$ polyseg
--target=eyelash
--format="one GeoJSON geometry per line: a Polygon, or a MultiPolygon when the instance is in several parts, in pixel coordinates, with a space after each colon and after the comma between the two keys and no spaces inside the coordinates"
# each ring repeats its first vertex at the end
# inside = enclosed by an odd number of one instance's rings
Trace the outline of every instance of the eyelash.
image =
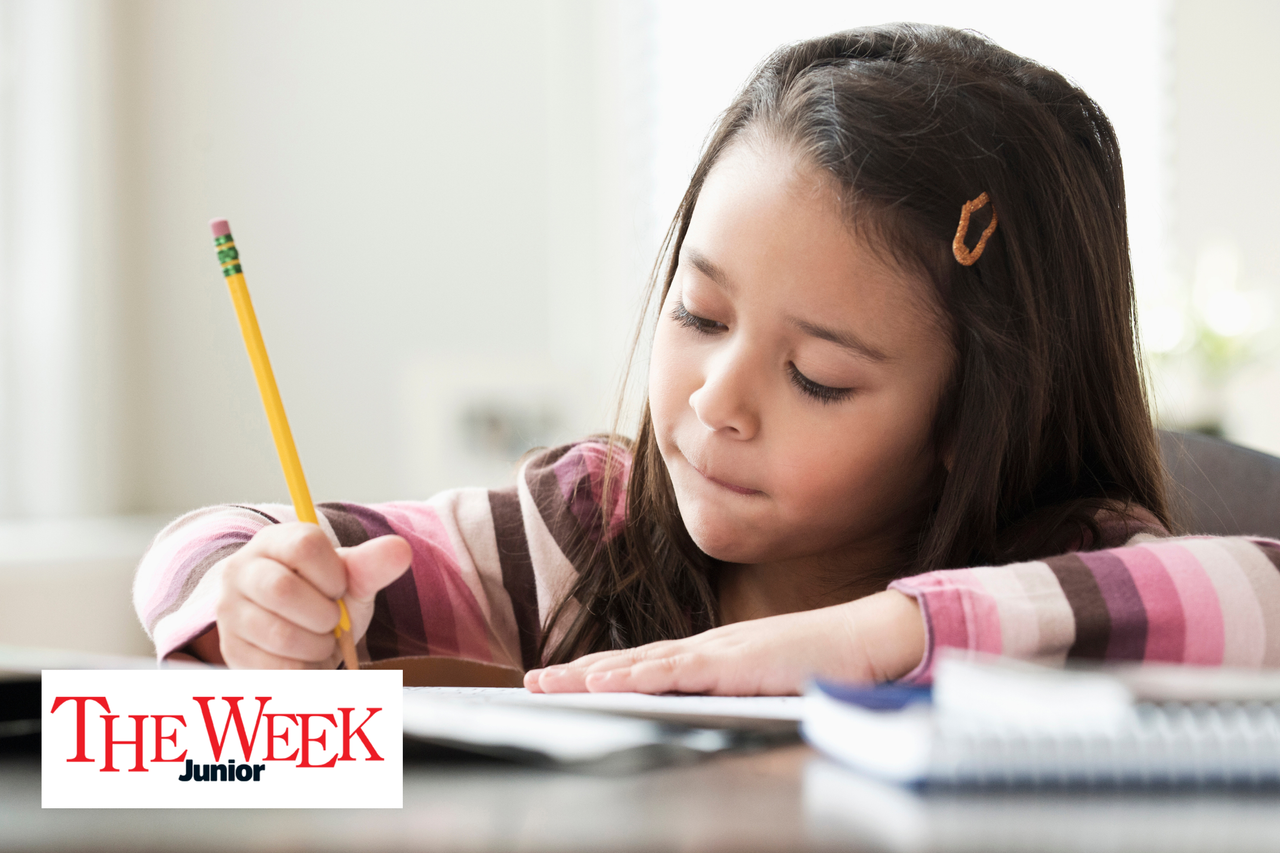
{"type": "Polygon", "coordinates": [[[722,324],[689,313],[681,301],[677,301],[671,315],[672,319],[684,326],[703,334],[709,334],[722,324]]]}
{"type": "Polygon", "coordinates": [[[789,364],[789,371],[792,382],[802,393],[824,404],[832,404],[840,402],[852,395],[854,389],[848,388],[835,388],[816,383],[801,374],[794,364],[789,364]]]}
{"type": "MultiPolygon", "coordinates": [[[[793,363],[788,365],[788,372],[792,384],[805,395],[823,404],[830,404],[843,401],[853,394],[853,388],[834,388],[814,382],[803,375],[793,363]]],[[[711,334],[722,324],[691,314],[679,300],[671,312],[671,318],[682,326],[690,328],[700,334],[707,335],[711,334]]]]}

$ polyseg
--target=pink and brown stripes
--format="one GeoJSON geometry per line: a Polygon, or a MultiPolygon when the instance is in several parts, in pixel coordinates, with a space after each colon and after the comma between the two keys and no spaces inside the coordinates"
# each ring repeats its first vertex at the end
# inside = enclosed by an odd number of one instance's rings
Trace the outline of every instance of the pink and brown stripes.
{"type": "Polygon", "coordinates": [[[1076,636],[1069,653],[1071,657],[1113,660],[1158,661],[1207,665],[1280,666],[1280,545],[1263,540],[1188,538],[1103,551],[1067,554],[1044,561],[1058,579],[1075,618],[1076,636]]]}
{"type": "MultiPolygon", "coordinates": [[[[429,646],[422,614],[416,607],[417,593],[414,572],[407,571],[376,595],[373,615],[363,642],[371,661],[403,656],[429,654],[429,646]]],[[[339,503],[325,503],[316,506],[329,522],[341,547],[353,547],[371,539],[394,533],[384,517],[364,506],[339,503]]]]}
{"type": "MultiPolygon", "coordinates": [[[[362,505],[330,503],[318,507],[329,521],[341,545],[349,547],[379,536],[394,534],[404,537],[412,549],[412,567],[376,595],[373,617],[362,644],[371,660],[426,655],[461,657],[484,661],[492,660],[486,620],[475,596],[458,573],[459,562],[442,524],[429,507],[387,504],[377,510],[362,505]]],[[[508,532],[500,527],[507,517],[494,512],[499,551],[502,555],[504,584],[521,628],[522,653],[526,644],[525,631],[532,630],[531,648],[536,656],[537,600],[523,595],[525,586],[532,586],[532,566],[528,567],[527,584],[518,566],[508,566],[508,553],[514,548],[508,532]]],[[[520,543],[524,533],[516,518],[520,543]]]]}
{"type": "Polygon", "coordinates": [[[929,655],[910,679],[928,678],[937,649],[946,647],[1049,661],[1073,658],[1184,663],[1209,666],[1280,667],[1280,542],[1248,538],[1186,537],[1090,552],[1073,552],[1045,560],[1008,566],[940,571],[895,581],[891,586],[919,599],[929,634],[929,655]]]}
{"type": "MultiPolygon", "coordinates": [[[[600,472],[593,470],[592,458],[582,452],[583,445],[575,445],[550,451],[525,468],[525,480],[534,503],[538,507],[548,531],[563,554],[577,566],[590,561],[590,556],[602,540],[603,519],[598,499],[598,488],[593,489],[593,476],[598,480],[600,472]]],[[[625,495],[625,479],[620,488],[625,495]]]]}
{"type": "Polygon", "coordinates": [[[523,668],[527,670],[540,665],[539,647],[541,640],[541,626],[532,556],[524,526],[523,512],[516,487],[489,491],[489,502],[504,589],[509,596],[517,629],[523,668]]]}
{"type": "MultiPolygon", "coordinates": [[[[240,527],[223,527],[216,537],[208,539],[196,537],[174,557],[165,582],[156,586],[163,594],[158,598],[148,602],[145,611],[140,614],[149,634],[153,634],[160,621],[181,608],[210,570],[219,562],[244,546],[260,527],[279,522],[275,518],[256,508],[238,505],[233,507],[259,522],[255,525],[247,523],[240,527]]],[[[200,632],[206,631],[209,626],[202,626],[200,632]]]]}

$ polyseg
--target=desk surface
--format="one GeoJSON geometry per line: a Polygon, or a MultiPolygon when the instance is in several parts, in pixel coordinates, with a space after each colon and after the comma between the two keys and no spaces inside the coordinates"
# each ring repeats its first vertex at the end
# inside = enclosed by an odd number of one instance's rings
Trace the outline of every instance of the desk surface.
{"type": "Polygon", "coordinates": [[[323,850],[591,851],[606,850],[757,851],[852,849],[903,851],[1085,850],[1090,851],[1274,851],[1280,848],[1280,792],[1229,793],[917,794],[873,783],[826,762],[798,744],[747,755],[727,755],[691,766],[662,768],[625,776],[595,776],[444,757],[406,763],[403,810],[333,811],[285,810],[40,810],[39,765],[34,757],[0,760],[0,850],[182,850],[186,851],[323,850]]]}

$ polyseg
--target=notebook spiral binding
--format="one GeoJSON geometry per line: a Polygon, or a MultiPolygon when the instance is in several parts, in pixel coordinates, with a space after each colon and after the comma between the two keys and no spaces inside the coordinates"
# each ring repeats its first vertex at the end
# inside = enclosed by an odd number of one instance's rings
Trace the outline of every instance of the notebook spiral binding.
{"type": "Polygon", "coordinates": [[[943,716],[935,720],[934,749],[927,780],[935,784],[1097,784],[1144,785],[1223,784],[1280,785],[1280,702],[1137,703],[1125,722],[1113,732],[1020,730],[1015,727],[993,728],[988,721],[943,716]]]}

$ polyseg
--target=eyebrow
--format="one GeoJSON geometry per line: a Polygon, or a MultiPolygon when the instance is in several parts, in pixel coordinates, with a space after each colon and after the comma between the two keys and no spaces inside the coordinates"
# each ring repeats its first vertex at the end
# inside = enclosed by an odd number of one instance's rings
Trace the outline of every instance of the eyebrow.
{"type": "MultiPolygon", "coordinates": [[[[879,362],[890,361],[889,356],[850,331],[834,329],[789,316],[785,319],[795,328],[806,334],[835,344],[870,361],[879,362]]],[[[697,249],[686,246],[681,248],[681,258],[729,293],[734,293],[737,289],[725,271],[697,249]]]]}
{"type": "Polygon", "coordinates": [[[724,270],[695,248],[682,246],[680,256],[682,261],[686,261],[705,276],[713,281],[723,289],[730,293],[736,292],[736,287],[724,270]]]}
{"type": "Polygon", "coordinates": [[[787,317],[788,322],[796,328],[810,336],[831,342],[868,360],[876,362],[883,362],[891,360],[887,354],[866,342],[854,333],[843,330],[835,330],[792,317],[787,317]]]}

